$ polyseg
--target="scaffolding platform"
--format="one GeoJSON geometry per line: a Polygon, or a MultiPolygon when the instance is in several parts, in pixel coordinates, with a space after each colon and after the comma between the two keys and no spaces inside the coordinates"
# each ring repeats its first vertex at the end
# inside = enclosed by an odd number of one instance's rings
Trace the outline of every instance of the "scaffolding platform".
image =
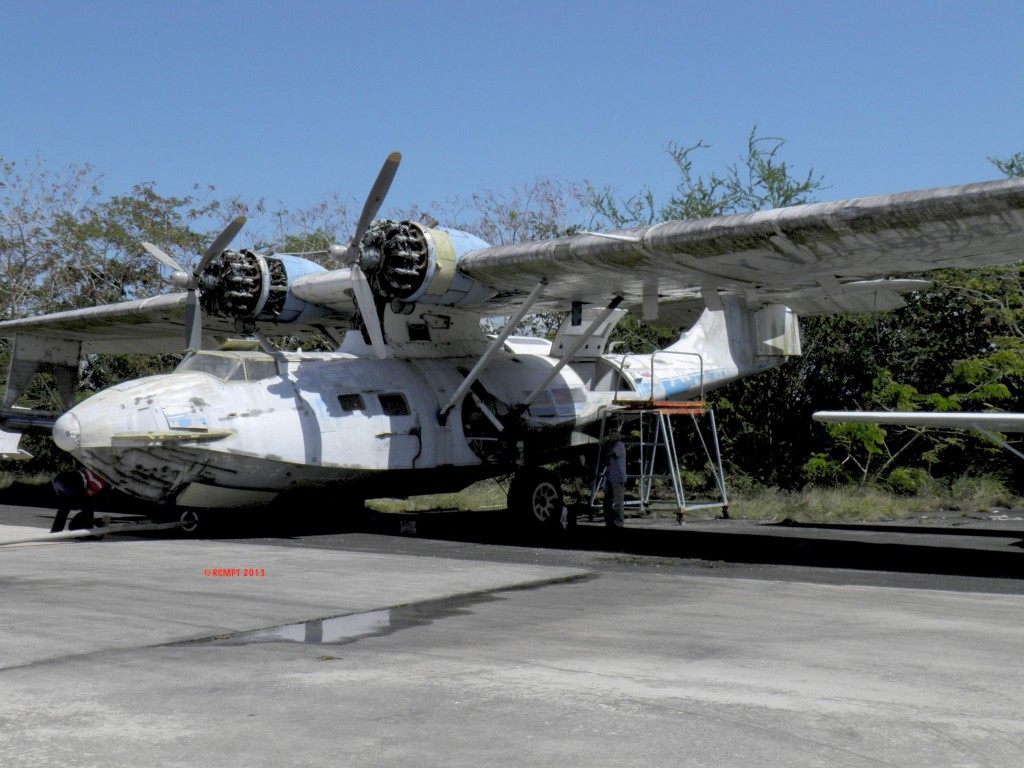
{"type": "Polygon", "coordinates": [[[592,520],[603,506],[597,499],[604,486],[605,450],[607,433],[617,428],[626,451],[628,481],[634,481],[634,491],[625,503],[626,509],[639,509],[646,513],[658,509],[669,509],[675,513],[677,521],[682,524],[687,514],[710,509],[721,509],[724,517],[728,518],[728,501],[713,409],[709,408],[705,401],[644,401],[618,400],[602,415],[597,459],[590,495],[589,516],[592,520]],[[676,445],[677,430],[683,428],[681,421],[688,421],[698,438],[706,460],[703,469],[710,471],[718,498],[688,499],[682,478],[679,455],[676,445]]]}

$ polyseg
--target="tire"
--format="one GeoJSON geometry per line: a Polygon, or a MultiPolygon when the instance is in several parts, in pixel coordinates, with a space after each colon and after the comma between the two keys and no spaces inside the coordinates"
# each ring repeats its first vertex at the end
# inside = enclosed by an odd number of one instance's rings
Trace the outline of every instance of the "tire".
{"type": "Polygon", "coordinates": [[[509,507],[526,525],[535,530],[562,528],[563,497],[560,479],[555,473],[544,470],[527,470],[517,474],[513,479],[509,494],[509,507]]]}
{"type": "Polygon", "coordinates": [[[182,511],[178,519],[181,523],[181,531],[186,536],[196,536],[200,528],[200,516],[197,511],[189,509],[182,511]]]}

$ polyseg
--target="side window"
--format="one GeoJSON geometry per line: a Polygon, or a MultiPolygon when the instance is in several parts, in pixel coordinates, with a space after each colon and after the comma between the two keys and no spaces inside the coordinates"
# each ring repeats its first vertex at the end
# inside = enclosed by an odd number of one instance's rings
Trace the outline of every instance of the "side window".
{"type": "Polygon", "coordinates": [[[343,411],[347,412],[360,411],[365,411],[365,404],[362,395],[358,394],[342,394],[337,397],[343,411]]]}
{"type": "Polygon", "coordinates": [[[386,393],[378,396],[382,411],[385,416],[402,416],[410,414],[410,410],[404,395],[400,393],[386,393]]]}
{"type": "Polygon", "coordinates": [[[269,378],[276,377],[278,374],[276,362],[267,360],[253,359],[247,359],[245,362],[247,377],[248,381],[257,381],[269,378]]]}

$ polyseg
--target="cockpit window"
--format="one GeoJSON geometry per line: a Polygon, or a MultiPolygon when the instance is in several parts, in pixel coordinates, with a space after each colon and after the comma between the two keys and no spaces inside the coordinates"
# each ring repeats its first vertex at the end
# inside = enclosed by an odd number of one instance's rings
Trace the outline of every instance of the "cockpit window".
{"type": "Polygon", "coordinates": [[[175,372],[196,372],[205,373],[223,380],[229,380],[238,378],[239,368],[242,372],[240,378],[244,378],[244,369],[241,365],[241,360],[235,357],[230,357],[219,355],[197,353],[185,358],[177,368],[175,372]]]}
{"type": "Polygon", "coordinates": [[[274,377],[278,375],[277,363],[273,360],[251,359],[245,361],[246,374],[249,381],[256,381],[274,377]]]}
{"type": "Polygon", "coordinates": [[[177,367],[176,372],[196,372],[205,373],[225,381],[256,381],[278,375],[275,361],[251,358],[244,359],[238,355],[198,352],[186,357],[177,367]]]}

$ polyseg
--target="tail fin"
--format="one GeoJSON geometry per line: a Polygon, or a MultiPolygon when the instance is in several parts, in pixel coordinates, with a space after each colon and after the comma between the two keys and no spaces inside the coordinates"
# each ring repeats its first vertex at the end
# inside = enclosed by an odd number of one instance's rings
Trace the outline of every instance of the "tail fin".
{"type": "Polygon", "coordinates": [[[716,386],[781,364],[788,356],[800,355],[800,335],[797,315],[786,306],[778,304],[766,305],[754,310],[748,309],[742,298],[723,297],[721,309],[706,309],[694,325],[669,347],[667,351],[699,356],[705,373],[705,384],[716,386]]]}

